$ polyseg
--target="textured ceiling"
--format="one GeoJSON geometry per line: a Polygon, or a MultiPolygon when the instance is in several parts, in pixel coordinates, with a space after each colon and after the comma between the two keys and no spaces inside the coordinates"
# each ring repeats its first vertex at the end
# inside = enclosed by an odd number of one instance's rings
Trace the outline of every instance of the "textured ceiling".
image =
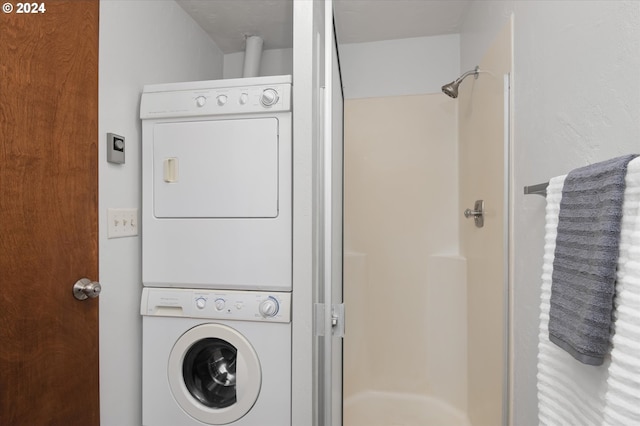
{"type": "Polygon", "coordinates": [[[178,4],[209,34],[219,48],[225,53],[232,53],[245,50],[245,35],[257,35],[262,37],[264,41],[263,49],[272,49],[292,47],[292,39],[293,17],[292,8],[293,0],[177,0],[178,4]]]}
{"type": "MultiPolygon", "coordinates": [[[[460,31],[460,25],[472,0],[334,0],[336,29],[339,43],[355,43],[456,33],[460,31]]],[[[177,0],[178,4],[207,32],[224,53],[232,53],[244,50],[245,35],[258,35],[264,39],[264,49],[292,48],[293,15],[292,10],[293,0],[177,0]]]]}
{"type": "Polygon", "coordinates": [[[348,0],[335,0],[335,14],[336,30],[340,43],[354,43],[449,34],[460,32],[462,22],[471,2],[470,0],[348,0]]]}

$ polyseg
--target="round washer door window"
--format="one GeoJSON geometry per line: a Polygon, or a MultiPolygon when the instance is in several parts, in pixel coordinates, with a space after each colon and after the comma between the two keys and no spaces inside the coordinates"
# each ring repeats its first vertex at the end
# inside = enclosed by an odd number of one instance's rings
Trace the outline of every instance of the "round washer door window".
{"type": "Polygon", "coordinates": [[[190,329],[177,340],[169,357],[168,376],[171,390],[178,404],[193,418],[206,424],[222,425],[236,421],[245,415],[255,404],[261,388],[261,368],[256,352],[246,338],[232,328],[219,324],[203,324],[190,329]]]}

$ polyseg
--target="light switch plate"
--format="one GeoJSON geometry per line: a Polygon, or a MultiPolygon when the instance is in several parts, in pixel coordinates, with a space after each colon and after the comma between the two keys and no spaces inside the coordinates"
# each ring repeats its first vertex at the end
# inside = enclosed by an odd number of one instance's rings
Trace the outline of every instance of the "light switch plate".
{"type": "Polygon", "coordinates": [[[107,212],[107,218],[108,222],[107,229],[107,239],[135,236],[138,235],[138,208],[109,208],[107,212]]]}

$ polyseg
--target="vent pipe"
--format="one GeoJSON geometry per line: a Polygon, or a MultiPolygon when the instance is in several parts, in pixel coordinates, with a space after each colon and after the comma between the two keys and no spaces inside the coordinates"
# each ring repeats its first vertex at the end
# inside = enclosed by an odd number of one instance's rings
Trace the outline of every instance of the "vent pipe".
{"type": "Polygon", "coordinates": [[[263,39],[258,36],[246,36],[246,47],[244,59],[243,74],[243,78],[253,77],[257,77],[259,73],[261,58],[263,43],[263,39]]]}

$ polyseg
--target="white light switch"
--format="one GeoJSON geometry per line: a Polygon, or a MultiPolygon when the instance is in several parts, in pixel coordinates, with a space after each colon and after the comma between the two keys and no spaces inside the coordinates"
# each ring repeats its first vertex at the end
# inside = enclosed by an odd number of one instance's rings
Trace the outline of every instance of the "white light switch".
{"type": "Polygon", "coordinates": [[[138,208],[126,208],[128,209],[121,208],[117,209],[113,208],[109,208],[107,212],[107,218],[108,222],[107,229],[107,235],[108,239],[132,236],[138,235],[138,208]]]}

